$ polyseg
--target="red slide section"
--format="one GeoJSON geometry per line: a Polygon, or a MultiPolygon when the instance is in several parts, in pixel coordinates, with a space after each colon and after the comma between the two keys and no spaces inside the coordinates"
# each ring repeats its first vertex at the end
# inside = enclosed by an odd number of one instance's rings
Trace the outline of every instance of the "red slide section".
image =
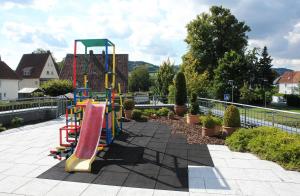
{"type": "Polygon", "coordinates": [[[75,152],[76,157],[80,159],[89,159],[93,157],[97,151],[97,147],[99,143],[102,128],[105,110],[106,105],[104,104],[93,104],[90,102],[88,102],[85,111],[84,115],[78,143],[75,152]]]}

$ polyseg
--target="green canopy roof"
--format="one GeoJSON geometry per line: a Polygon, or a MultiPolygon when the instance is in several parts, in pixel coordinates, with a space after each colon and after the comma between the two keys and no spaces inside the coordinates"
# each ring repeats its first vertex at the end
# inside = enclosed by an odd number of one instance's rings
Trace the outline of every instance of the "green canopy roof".
{"type": "Polygon", "coordinates": [[[106,39],[80,39],[75,41],[81,42],[85,47],[98,47],[107,46],[105,45],[110,46],[114,46],[114,45],[110,40],[106,39]]]}

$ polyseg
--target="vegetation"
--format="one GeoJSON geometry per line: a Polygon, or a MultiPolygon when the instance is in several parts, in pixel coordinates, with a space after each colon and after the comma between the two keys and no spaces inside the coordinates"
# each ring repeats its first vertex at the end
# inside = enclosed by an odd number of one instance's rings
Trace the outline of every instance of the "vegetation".
{"type": "Polygon", "coordinates": [[[171,109],[168,113],[168,118],[170,119],[174,119],[175,115],[175,114],[171,109]]]}
{"type": "Polygon", "coordinates": [[[3,124],[0,123],[0,132],[7,130],[6,129],[3,125],[3,124]]]}
{"type": "Polygon", "coordinates": [[[224,115],[224,123],[223,123],[225,127],[239,127],[241,126],[240,119],[240,115],[239,111],[237,107],[233,105],[229,105],[226,109],[224,115]]]}
{"type": "Polygon", "coordinates": [[[161,108],[155,113],[159,116],[164,116],[164,117],[168,116],[168,114],[170,110],[168,108],[162,107],[164,108],[161,108]]]}
{"type": "Polygon", "coordinates": [[[132,119],[137,120],[135,121],[146,122],[147,120],[147,118],[143,116],[143,115],[142,111],[138,109],[134,109],[133,111],[132,109],[132,119]]]}
{"type": "Polygon", "coordinates": [[[157,113],[155,109],[144,109],[142,112],[144,116],[150,117],[154,115],[157,115],[157,113]]]}
{"type": "Polygon", "coordinates": [[[67,93],[72,92],[73,90],[72,82],[69,80],[61,80],[55,79],[57,80],[50,80],[46,82],[44,82],[41,86],[41,87],[44,91],[46,95],[55,96],[63,95],[67,93]]]}
{"type": "Polygon", "coordinates": [[[172,83],[170,86],[169,84],[168,91],[168,103],[170,104],[174,104],[175,102],[175,87],[172,83]]]}
{"type": "Polygon", "coordinates": [[[22,125],[24,121],[24,119],[19,117],[14,117],[11,121],[11,126],[14,127],[18,127],[22,125]]]}
{"type": "Polygon", "coordinates": [[[186,104],[187,100],[187,96],[186,81],[185,76],[183,72],[178,72],[175,79],[175,104],[181,106],[186,104]]]}
{"type": "Polygon", "coordinates": [[[215,127],[216,124],[214,119],[211,115],[207,115],[205,116],[201,116],[200,118],[201,124],[202,122],[203,127],[211,129],[215,127]]]}
{"type": "Polygon", "coordinates": [[[145,66],[139,66],[131,72],[128,83],[129,91],[133,92],[138,91],[148,91],[150,86],[151,86],[151,82],[150,77],[148,70],[145,66]]]}
{"type": "Polygon", "coordinates": [[[230,149],[243,152],[251,152],[256,154],[261,158],[276,162],[287,169],[290,169],[300,171],[300,136],[296,134],[292,134],[288,133],[276,128],[266,127],[256,127],[258,128],[246,129],[239,129],[226,139],[226,145],[228,145],[230,149]]]}
{"type": "Polygon", "coordinates": [[[240,22],[235,16],[231,14],[230,10],[219,6],[211,6],[209,13],[203,13],[199,15],[187,25],[188,34],[185,40],[188,45],[189,50],[182,58],[183,62],[181,68],[187,79],[187,85],[189,94],[193,92],[197,93],[200,97],[207,97],[223,99],[224,94],[231,94],[232,86],[228,81],[233,79],[233,87],[234,101],[238,103],[240,96],[243,103],[256,103],[260,104],[264,103],[265,91],[269,102],[272,92],[271,86],[276,74],[271,68],[272,64],[272,59],[269,54],[266,45],[260,53],[260,48],[255,48],[251,50],[247,50],[247,34],[251,29],[244,22],[240,22]],[[256,96],[248,96],[253,94],[256,96]]]}
{"type": "Polygon", "coordinates": [[[292,95],[286,95],[284,96],[287,102],[288,107],[289,106],[296,107],[300,107],[300,97],[299,95],[295,95],[291,94],[292,95]]]}
{"type": "Polygon", "coordinates": [[[157,82],[160,96],[167,96],[169,93],[169,87],[172,83],[173,85],[173,80],[175,75],[175,71],[174,66],[170,61],[168,58],[165,62],[164,60],[163,62],[159,68],[157,76],[157,82]]]}
{"type": "Polygon", "coordinates": [[[197,99],[197,95],[196,93],[192,93],[191,98],[190,113],[193,115],[197,115],[199,112],[199,104],[197,99]]]}
{"type": "Polygon", "coordinates": [[[131,99],[126,99],[123,104],[124,109],[127,110],[132,110],[134,108],[135,104],[133,100],[131,99]]]}

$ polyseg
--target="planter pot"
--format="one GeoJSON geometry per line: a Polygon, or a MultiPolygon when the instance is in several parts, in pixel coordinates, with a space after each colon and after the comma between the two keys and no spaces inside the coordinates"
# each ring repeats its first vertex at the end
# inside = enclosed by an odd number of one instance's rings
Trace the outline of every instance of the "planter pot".
{"type": "Polygon", "coordinates": [[[214,128],[215,135],[219,135],[220,133],[221,131],[222,133],[222,126],[220,125],[216,125],[214,128]]]}
{"type": "Polygon", "coordinates": [[[195,124],[199,123],[199,115],[197,115],[187,114],[187,123],[190,124],[195,124]]]}
{"type": "Polygon", "coordinates": [[[223,133],[224,131],[226,135],[231,135],[234,131],[238,129],[238,127],[229,127],[223,126],[223,133]]]}
{"type": "Polygon", "coordinates": [[[182,116],[186,113],[187,109],[186,105],[175,105],[174,108],[175,113],[179,116],[182,116]]]}
{"type": "Polygon", "coordinates": [[[215,129],[214,128],[210,128],[202,127],[202,136],[209,136],[210,137],[215,135],[215,129]]]}
{"type": "Polygon", "coordinates": [[[132,117],[131,112],[132,114],[132,110],[126,110],[124,111],[125,115],[126,120],[127,119],[131,119],[132,117]]]}

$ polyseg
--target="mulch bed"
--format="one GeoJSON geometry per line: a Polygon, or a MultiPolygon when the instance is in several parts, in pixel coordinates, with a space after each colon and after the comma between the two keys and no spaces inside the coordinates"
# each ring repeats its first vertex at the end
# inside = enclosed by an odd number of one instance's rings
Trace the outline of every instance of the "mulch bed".
{"type": "Polygon", "coordinates": [[[195,125],[187,124],[186,122],[186,118],[177,116],[176,115],[175,119],[169,119],[166,117],[153,118],[150,120],[155,121],[169,125],[172,129],[173,134],[174,133],[181,133],[187,136],[187,142],[190,144],[213,144],[224,145],[224,137],[220,135],[221,136],[209,137],[205,136],[203,137],[201,133],[202,126],[197,124],[195,125]]]}

